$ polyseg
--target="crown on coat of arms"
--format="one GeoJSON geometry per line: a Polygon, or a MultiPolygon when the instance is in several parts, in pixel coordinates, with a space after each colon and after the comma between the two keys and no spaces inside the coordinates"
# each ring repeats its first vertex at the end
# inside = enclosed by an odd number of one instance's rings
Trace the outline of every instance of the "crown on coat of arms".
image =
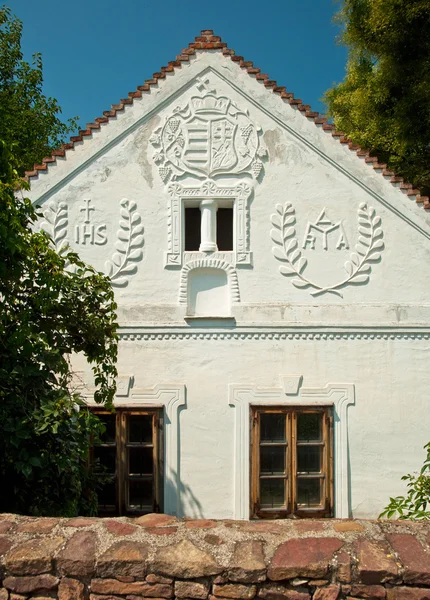
{"type": "Polygon", "coordinates": [[[194,110],[194,113],[198,114],[207,113],[213,113],[226,114],[230,103],[230,99],[223,97],[217,97],[213,95],[207,95],[202,98],[194,97],[191,100],[192,105],[194,110]]]}

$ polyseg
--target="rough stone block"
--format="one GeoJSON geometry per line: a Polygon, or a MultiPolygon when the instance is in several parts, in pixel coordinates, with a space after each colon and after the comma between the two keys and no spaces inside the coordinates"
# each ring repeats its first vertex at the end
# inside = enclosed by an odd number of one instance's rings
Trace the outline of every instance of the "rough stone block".
{"type": "Polygon", "coordinates": [[[205,542],[211,545],[217,546],[218,545],[222,545],[224,542],[224,540],[217,535],[211,534],[207,534],[204,538],[205,542]]]}
{"type": "Polygon", "coordinates": [[[165,575],[182,579],[189,579],[219,574],[223,569],[210,554],[200,549],[188,540],[182,540],[177,544],[157,549],[151,569],[151,571],[165,575]]]}
{"type": "Polygon", "coordinates": [[[11,531],[14,526],[15,525],[13,521],[5,520],[4,521],[0,521],[0,534],[4,534],[11,531]]]}
{"type": "Polygon", "coordinates": [[[430,600],[430,589],[417,588],[409,587],[394,587],[387,590],[387,600],[430,600]]]}
{"type": "Polygon", "coordinates": [[[343,542],[336,538],[330,538],[312,538],[292,539],[280,545],[276,550],[268,569],[268,578],[275,581],[297,577],[308,577],[319,578],[323,577],[327,574],[334,552],[338,551],[342,546],[343,542]]]}
{"type": "Polygon", "coordinates": [[[60,582],[58,590],[58,600],[85,600],[85,591],[83,583],[75,579],[63,578],[60,582]]]}
{"type": "Polygon", "coordinates": [[[168,515],[155,513],[150,514],[144,515],[133,520],[133,524],[134,523],[143,527],[166,527],[177,523],[179,521],[176,517],[168,515]]]}
{"type": "Polygon", "coordinates": [[[430,553],[426,552],[416,537],[410,534],[388,534],[386,536],[395,552],[397,553],[404,568],[403,579],[405,583],[417,585],[430,585],[430,553]]]}
{"type": "Polygon", "coordinates": [[[244,585],[237,583],[234,584],[229,584],[213,585],[213,592],[214,596],[219,597],[226,598],[247,600],[251,600],[255,597],[256,593],[256,585],[244,585]]]}
{"type": "Polygon", "coordinates": [[[336,570],[337,580],[341,583],[351,583],[351,558],[346,552],[342,551],[337,555],[337,572],[336,570]]]}
{"type": "Polygon", "coordinates": [[[150,574],[145,578],[147,582],[152,584],[159,583],[169,583],[169,584],[173,582],[173,578],[163,576],[154,574],[150,574]]]}
{"type": "Polygon", "coordinates": [[[174,586],[175,596],[178,598],[191,598],[200,600],[204,600],[207,598],[209,591],[209,585],[205,583],[186,581],[176,581],[174,586]]]}
{"type": "Polygon", "coordinates": [[[333,526],[334,530],[338,532],[364,531],[364,527],[361,524],[356,522],[352,520],[345,520],[343,521],[339,521],[334,523],[333,526]]]}
{"type": "Polygon", "coordinates": [[[163,526],[161,527],[145,527],[145,532],[152,535],[161,535],[165,536],[168,535],[172,535],[176,532],[178,528],[175,526],[163,526]]]}
{"type": "Polygon", "coordinates": [[[356,542],[354,546],[357,553],[359,563],[357,569],[361,582],[367,584],[378,584],[395,579],[398,575],[398,567],[386,544],[371,542],[365,538],[356,542]]]}
{"type": "Polygon", "coordinates": [[[384,586],[374,585],[369,585],[357,584],[352,586],[350,593],[351,596],[371,600],[386,599],[386,590],[384,586]]]}
{"type": "Polygon", "coordinates": [[[91,589],[92,593],[116,595],[122,595],[133,594],[145,597],[156,598],[171,598],[173,595],[173,586],[168,584],[159,584],[151,585],[144,581],[127,582],[121,582],[115,579],[93,579],[91,582],[91,589]]]}
{"type": "Polygon", "coordinates": [[[267,600],[307,600],[311,597],[308,591],[295,590],[278,584],[267,583],[262,585],[258,591],[258,597],[267,600]]]}
{"type": "Polygon", "coordinates": [[[46,534],[51,532],[55,526],[59,523],[60,519],[56,518],[35,518],[23,522],[18,525],[16,531],[20,533],[29,533],[46,534]]]}
{"type": "Polygon", "coordinates": [[[111,534],[119,536],[124,536],[132,534],[139,529],[135,526],[125,522],[118,521],[111,519],[113,520],[105,520],[104,523],[107,529],[111,534]]]}
{"type": "Polygon", "coordinates": [[[188,529],[205,529],[212,528],[216,527],[217,523],[213,520],[203,519],[190,519],[192,520],[187,520],[185,523],[185,527],[188,529]]]}
{"type": "Polygon", "coordinates": [[[264,558],[263,543],[256,540],[247,540],[247,541],[236,542],[232,559],[228,571],[228,576],[231,581],[246,583],[261,582],[266,579],[266,567],[264,558]]]}
{"type": "Polygon", "coordinates": [[[63,575],[71,576],[84,577],[90,576],[94,573],[95,563],[95,543],[97,539],[96,533],[91,532],[81,531],[74,534],[68,541],[64,549],[59,554],[56,560],[57,567],[63,575]]]}
{"type": "Polygon", "coordinates": [[[57,588],[59,581],[59,579],[49,574],[41,574],[43,575],[16,577],[15,576],[7,577],[3,582],[3,586],[12,591],[21,594],[27,594],[42,590],[53,590],[57,588]]]}
{"type": "Polygon", "coordinates": [[[4,556],[10,549],[12,546],[12,539],[9,538],[1,535],[0,540],[0,557],[4,556]]]}
{"type": "Polygon", "coordinates": [[[148,554],[148,549],[145,544],[137,542],[116,542],[101,555],[97,561],[96,572],[98,577],[112,577],[125,576],[144,577],[146,573],[146,562],[148,554]]]}
{"type": "Polygon", "coordinates": [[[82,528],[91,526],[97,523],[98,519],[94,518],[84,517],[77,517],[71,519],[64,524],[65,527],[71,527],[82,528]]]}
{"type": "Polygon", "coordinates": [[[35,575],[51,571],[54,553],[64,542],[64,538],[58,537],[50,538],[32,539],[18,545],[9,552],[6,558],[6,567],[7,571],[15,575],[35,575]]]}
{"type": "Polygon", "coordinates": [[[340,585],[329,585],[325,587],[319,588],[315,591],[313,596],[313,600],[338,600],[341,590],[340,585]]]}
{"type": "Polygon", "coordinates": [[[4,588],[0,588],[0,600],[8,600],[9,596],[9,595],[8,591],[4,588]]]}

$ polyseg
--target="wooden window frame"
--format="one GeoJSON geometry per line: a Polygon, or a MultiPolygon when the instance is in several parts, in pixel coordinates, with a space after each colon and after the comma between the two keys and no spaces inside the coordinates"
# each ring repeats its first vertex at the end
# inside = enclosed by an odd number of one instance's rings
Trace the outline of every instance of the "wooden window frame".
{"type": "MultiPolygon", "coordinates": [[[[331,406],[313,407],[287,406],[272,406],[268,407],[260,406],[250,406],[251,428],[251,450],[250,454],[251,490],[251,502],[250,513],[252,519],[270,518],[268,519],[301,517],[308,518],[332,517],[334,492],[333,477],[333,418],[331,406]],[[262,414],[286,414],[286,467],[284,476],[286,489],[285,496],[286,500],[285,508],[265,508],[260,506],[260,479],[279,479],[280,476],[260,475],[260,446],[270,445],[270,442],[261,442],[260,424],[262,414]],[[305,507],[297,504],[297,479],[316,478],[315,474],[297,473],[297,448],[302,445],[317,445],[323,448],[322,468],[320,472],[323,483],[322,501],[319,506],[311,507],[305,507]],[[322,414],[322,441],[304,442],[297,441],[297,418],[298,414],[322,414]]],[[[284,445],[283,441],[273,445],[284,445]]]]}
{"type": "MultiPolygon", "coordinates": [[[[112,510],[99,509],[99,514],[103,516],[121,516],[125,515],[136,516],[153,512],[162,512],[163,502],[162,484],[163,480],[163,410],[159,408],[143,408],[117,407],[114,413],[104,410],[92,409],[97,416],[106,415],[112,415],[115,419],[115,441],[105,445],[116,446],[115,489],[116,487],[115,499],[116,503],[112,510]],[[129,473],[128,449],[134,446],[152,447],[153,475],[153,505],[146,510],[133,508],[129,502],[129,481],[145,480],[145,475],[133,475],[129,473]],[[152,443],[135,443],[128,440],[128,429],[129,417],[135,415],[152,415],[152,443]]],[[[91,457],[93,461],[93,451],[91,457]]]]}

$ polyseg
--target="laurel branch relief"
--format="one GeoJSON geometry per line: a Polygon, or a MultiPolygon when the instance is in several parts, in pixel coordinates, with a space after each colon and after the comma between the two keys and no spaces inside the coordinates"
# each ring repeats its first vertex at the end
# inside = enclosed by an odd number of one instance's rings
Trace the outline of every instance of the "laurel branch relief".
{"type": "Polygon", "coordinates": [[[351,252],[349,259],[344,264],[346,275],[339,283],[324,287],[312,281],[306,276],[307,258],[303,256],[296,237],[296,223],[295,210],[291,203],[287,203],[283,206],[279,204],[275,207],[277,212],[271,215],[271,222],[273,226],[270,232],[271,238],[275,245],[271,249],[276,259],[282,263],[279,267],[281,274],[287,277],[292,277],[292,283],[297,289],[311,289],[311,295],[315,297],[327,293],[343,297],[339,289],[347,285],[363,284],[368,282],[371,272],[371,265],[381,260],[381,253],[384,248],[383,233],[381,226],[381,218],[377,216],[374,208],[369,206],[365,203],[360,204],[358,212],[358,240],[355,246],[355,251],[351,252]]]}
{"type": "MultiPolygon", "coordinates": [[[[143,253],[142,248],[144,241],[143,235],[144,229],[141,223],[141,217],[137,210],[136,203],[125,198],[120,201],[120,218],[115,245],[115,250],[111,258],[105,262],[105,273],[110,279],[113,287],[126,287],[128,283],[128,276],[137,272],[137,262],[141,260],[143,253]]],[[[54,200],[43,213],[45,221],[41,223],[41,228],[50,234],[55,247],[60,256],[66,253],[71,249],[67,240],[68,226],[68,208],[65,202],[56,203],[54,200]]]]}

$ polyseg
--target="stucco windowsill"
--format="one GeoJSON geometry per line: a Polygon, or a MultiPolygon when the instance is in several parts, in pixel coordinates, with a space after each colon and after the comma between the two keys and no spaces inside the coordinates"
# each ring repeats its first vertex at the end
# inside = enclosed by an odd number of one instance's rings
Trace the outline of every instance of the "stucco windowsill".
{"type": "Polygon", "coordinates": [[[195,322],[201,323],[205,321],[209,321],[213,325],[220,321],[222,325],[235,325],[236,321],[235,317],[231,316],[212,316],[190,315],[184,315],[184,319],[187,323],[191,324],[195,322]]]}

